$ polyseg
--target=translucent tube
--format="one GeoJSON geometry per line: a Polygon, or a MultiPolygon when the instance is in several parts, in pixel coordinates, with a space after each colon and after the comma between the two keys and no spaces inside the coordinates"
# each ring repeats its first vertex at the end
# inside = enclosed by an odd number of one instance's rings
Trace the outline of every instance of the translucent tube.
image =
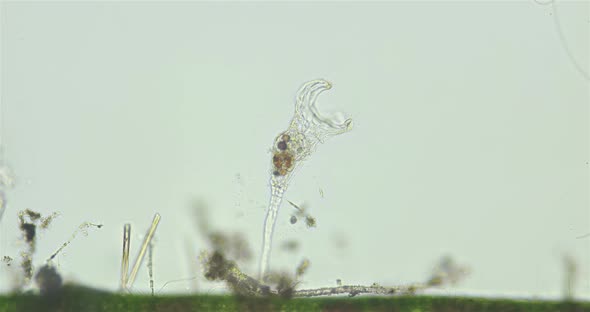
{"type": "Polygon", "coordinates": [[[288,129],[278,135],[275,139],[272,150],[272,158],[270,174],[270,182],[271,194],[269,204],[267,209],[263,231],[263,240],[259,271],[259,279],[264,280],[269,268],[274,228],[283,196],[295,171],[299,168],[302,162],[310,156],[319,143],[323,143],[329,137],[352,130],[352,118],[330,118],[323,116],[316,107],[316,100],[320,93],[331,88],[331,83],[320,79],[305,83],[299,90],[296,97],[295,112],[288,129]]]}
{"type": "Polygon", "coordinates": [[[128,278],[127,281],[126,289],[131,289],[133,285],[140,266],[142,262],[145,255],[146,250],[151,242],[160,220],[162,218],[157,212],[154,216],[152,223],[145,237],[141,247],[138,255],[134,263],[134,265],[128,278]]]}
{"type": "Polygon", "coordinates": [[[125,289],[126,287],[129,270],[129,259],[130,243],[131,225],[128,223],[124,225],[123,244],[122,260],[121,267],[121,289],[125,289]]]}

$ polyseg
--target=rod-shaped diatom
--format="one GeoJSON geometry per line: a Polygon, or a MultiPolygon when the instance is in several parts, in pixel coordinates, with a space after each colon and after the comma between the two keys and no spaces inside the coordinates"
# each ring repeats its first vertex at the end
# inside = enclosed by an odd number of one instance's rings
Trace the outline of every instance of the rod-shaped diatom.
{"type": "Polygon", "coordinates": [[[272,244],[272,238],[279,209],[285,192],[292,177],[303,161],[307,159],[319,144],[331,137],[352,130],[352,119],[348,118],[335,119],[323,116],[316,107],[316,100],[320,93],[331,88],[331,83],[320,79],[307,82],[299,90],[296,97],[294,115],[288,128],[277,136],[273,142],[270,176],[270,186],[271,192],[269,204],[267,209],[263,231],[263,240],[259,271],[259,279],[264,280],[268,271],[272,244]]]}
{"type": "Polygon", "coordinates": [[[129,270],[129,259],[131,232],[131,225],[128,223],[124,225],[123,238],[123,247],[121,267],[121,289],[125,289],[126,287],[129,270]]]}
{"type": "Polygon", "coordinates": [[[134,265],[128,278],[127,281],[126,289],[131,289],[133,285],[140,266],[142,262],[148,247],[151,242],[153,237],[161,218],[157,212],[154,216],[152,223],[145,236],[138,255],[134,263],[134,265]]]}

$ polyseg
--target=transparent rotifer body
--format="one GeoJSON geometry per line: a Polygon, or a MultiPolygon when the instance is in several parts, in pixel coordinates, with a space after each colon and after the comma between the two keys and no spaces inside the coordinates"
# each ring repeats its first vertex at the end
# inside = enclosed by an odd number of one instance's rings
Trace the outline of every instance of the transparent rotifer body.
{"type": "Polygon", "coordinates": [[[331,83],[320,79],[305,83],[298,91],[295,104],[295,113],[288,128],[276,137],[272,149],[272,157],[270,175],[270,181],[271,195],[266,214],[263,232],[263,242],[260,263],[260,280],[264,279],[269,268],[270,256],[272,245],[272,238],[279,209],[285,192],[291,179],[304,160],[308,158],[318,145],[330,137],[352,130],[352,119],[346,118],[339,120],[326,117],[321,114],[317,108],[316,101],[320,93],[331,88],[331,83]]]}

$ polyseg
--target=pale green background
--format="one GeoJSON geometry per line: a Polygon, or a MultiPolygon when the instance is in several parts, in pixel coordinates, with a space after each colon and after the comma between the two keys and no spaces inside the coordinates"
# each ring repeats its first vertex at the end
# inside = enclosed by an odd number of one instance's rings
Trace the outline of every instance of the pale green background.
{"type": "MultiPolygon", "coordinates": [[[[286,198],[307,205],[319,224],[314,230],[287,222],[294,209],[283,204],[274,245],[295,237],[302,245],[297,253],[273,252],[272,267],[292,270],[305,255],[312,264],[300,287],[331,286],[339,277],[346,284],[400,284],[425,280],[438,258],[448,253],[473,271],[461,285],[440,291],[446,294],[463,293],[521,296],[561,296],[564,254],[570,254],[579,264],[577,295],[590,297],[590,237],[575,238],[590,232],[589,189],[589,81],[576,69],[575,60],[584,72],[589,72],[589,2],[557,2],[555,6],[523,1],[495,3],[219,3],[1,3],[1,97],[4,164],[14,171],[18,185],[7,193],[9,204],[0,230],[1,254],[17,257],[22,244],[15,223],[17,210],[28,208],[45,213],[62,212],[49,231],[40,233],[36,264],[40,265],[84,221],[104,223],[104,227],[74,240],[56,261],[65,279],[112,290],[118,287],[123,223],[133,223],[132,257],[155,211],[162,215],[154,257],[155,282],[158,289],[167,281],[192,276],[187,245],[198,251],[208,247],[196,231],[190,202],[198,198],[206,200],[214,228],[241,232],[250,242],[255,259],[242,265],[247,272],[256,274],[265,208],[268,198],[269,150],[275,136],[289,125],[296,91],[304,81],[325,77],[335,86],[319,98],[322,109],[345,111],[354,118],[355,129],[322,144],[296,175],[286,198]],[[554,20],[556,6],[562,33],[574,59],[568,57],[554,20]]],[[[169,284],[165,292],[195,291],[194,281],[169,284]]],[[[223,286],[198,279],[197,291],[222,291],[223,286]]],[[[147,271],[141,270],[135,292],[148,291],[147,271]]],[[[9,270],[0,270],[0,290],[9,289],[9,270]]]]}

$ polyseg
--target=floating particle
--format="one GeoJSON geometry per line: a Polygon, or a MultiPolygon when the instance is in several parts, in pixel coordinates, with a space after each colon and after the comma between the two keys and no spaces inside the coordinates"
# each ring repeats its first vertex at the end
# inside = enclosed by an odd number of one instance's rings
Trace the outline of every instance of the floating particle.
{"type": "Polygon", "coordinates": [[[310,261],[307,259],[303,259],[299,265],[296,270],[296,277],[299,277],[303,275],[308,269],[310,265],[310,261]]]}
{"type": "Polygon", "coordinates": [[[50,215],[41,219],[40,226],[41,229],[47,229],[55,218],[60,215],[58,214],[60,213],[55,212],[50,215]]]}
{"type": "Polygon", "coordinates": [[[2,261],[3,262],[8,266],[11,266],[11,264],[13,260],[14,259],[9,256],[3,256],[2,261]]]}
{"type": "Polygon", "coordinates": [[[308,228],[313,228],[317,226],[316,221],[313,217],[308,215],[307,217],[306,215],[305,221],[308,228]]]}

